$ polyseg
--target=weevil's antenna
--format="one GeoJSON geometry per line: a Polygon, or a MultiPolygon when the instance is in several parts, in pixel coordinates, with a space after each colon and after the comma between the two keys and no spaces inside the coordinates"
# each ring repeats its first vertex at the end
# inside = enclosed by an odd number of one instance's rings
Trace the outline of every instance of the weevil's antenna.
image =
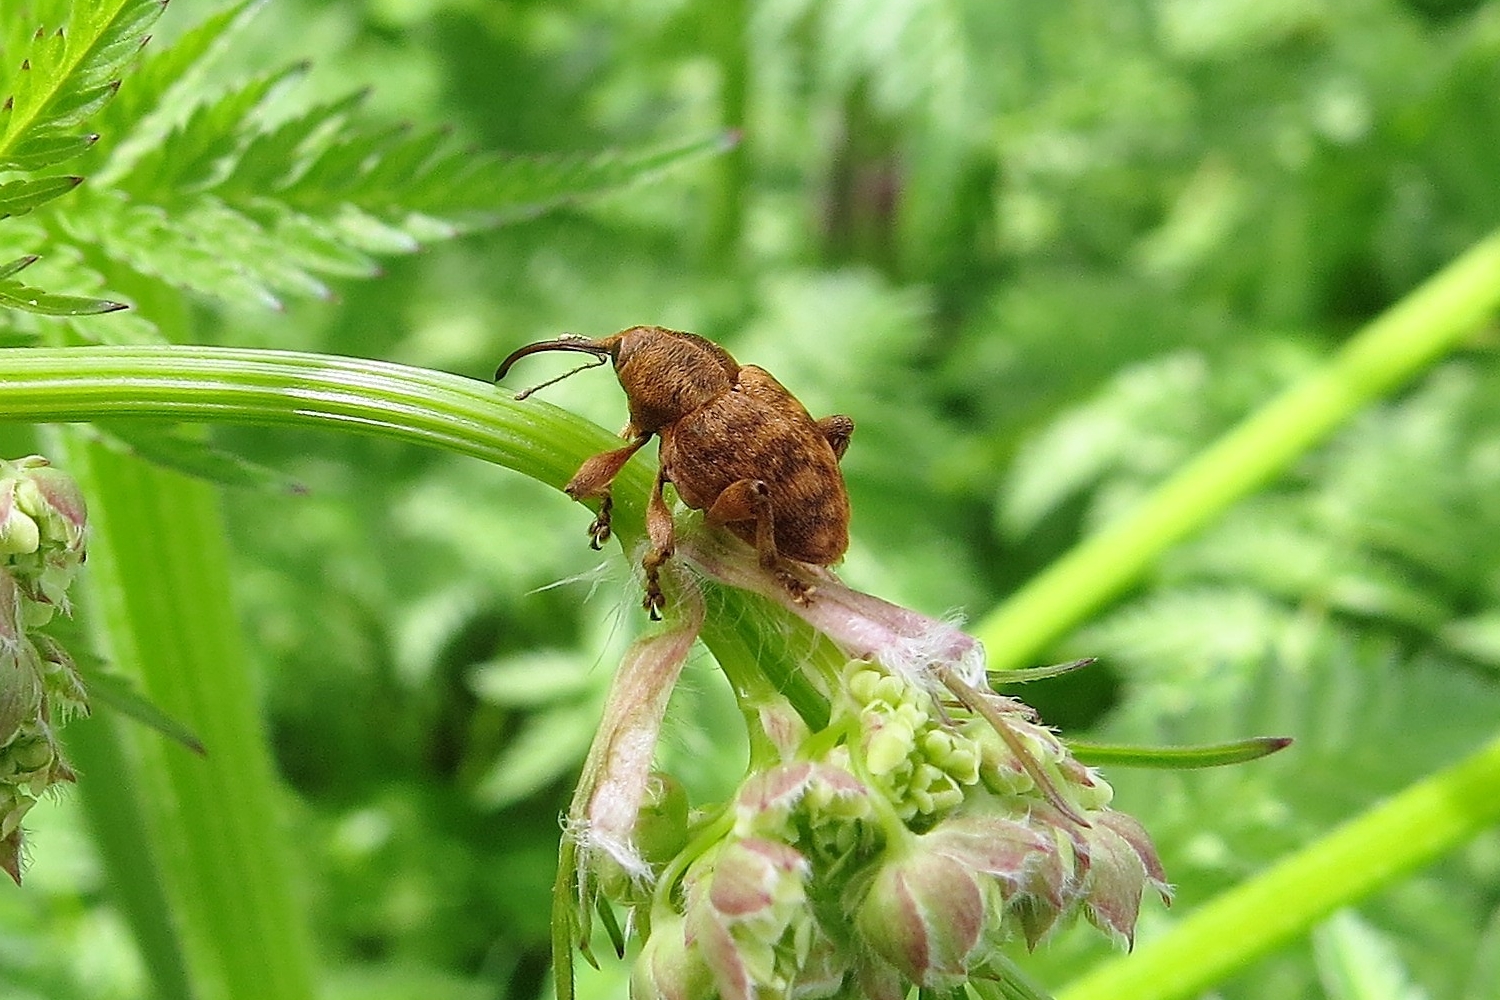
{"type": "Polygon", "coordinates": [[[500,363],[493,378],[497,382],[503,379],[516,361],[531,354],[547,351],[560,350],[581,352],[595,355],[595,360],[580,366],[550,380],[517,392],[514,399],[521,400],[542,388],[552,385],[582,371],[605,364],[610,356],[610,350],[594,340],[575,334],[566,334],[554,340],[533,343],[519,348],[500,363]]]}
{"type": "Polygon", "coordinates": [[[538,390],[554,384],[582,371],[605,364],[608,360],[608,355],[601,355],[594,360],[577,367],[559,376],[539,384],[526,388],[516,393],[514,397],[517,401],[523,400],[538,390]]]}

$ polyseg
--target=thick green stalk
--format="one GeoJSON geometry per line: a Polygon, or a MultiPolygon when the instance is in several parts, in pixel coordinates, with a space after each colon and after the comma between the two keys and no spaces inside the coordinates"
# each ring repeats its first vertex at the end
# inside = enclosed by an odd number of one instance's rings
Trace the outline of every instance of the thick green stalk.
{"type": "Polygon", "coordinates": [[[1500,308],[1500,235],[1488,236],[1353,337],[1323,368],[1271,401],[1189,462],[1128,513],[1082,542],[979,622],[975,633],[985,643],[993,669],[1022,665],[1131,584],[1170,546],[1205,525],[1232,503],[1262,485],[1348,420],[1356,411],[1403,383],[1478,329],[1500,308]]]}
{"type": "MultiPolygon", "coordinates": [[[[144,831],[129,829],[133,817],[110,817],[95,829],[110,843],[145,841],[163,881],[161,895],[169,910],[158,917],[178,929],[192,997],[215,1000],[252,996],[266,1000],[309,1000],[316,995],[316,976],[303,902],[298,899],[282,826],[279,794],[239,625],[228,591],[230,572],[225,528],[214,489],[92,443],[69,449],[67,466],[89,498],[94,529],[88,579],[92,625],[112,663],[138,680],[146,697],[197,732],[208,750],[202,758],[144,729],[127,734],[125,752],[115,762],[125,773],[93,773],[93,782],[131,782],[144,831]]],[[[176,940],[142,939],[159,969],[162,949],[178,947],[176,940]]]]}
{"type": "Polygon", "coordinates": [[[1134,954],[1113,959],[1077,979],[1058,995],[1058,1000],[1173,1000],[1197,996],[1256,958],[1301,935],[1326,916],[1456,848],[1500,820],[1500,739],[1496,739],[1471,757],[1432,776],[1371,809],[1258,876],[1213,899],[1160,938],[1142,945],[1134,954]]]}
{"type": "MultiPolygon", "coordinates": [[[[374,434],[452,450],[506,466],[560,488],[585,456],[619,444],[608,432],[539,400],[516,403],[509,393],[482,382],[430,370],[361,359],[294,352],[186,346],[125,347],[38,348],[0,352],[0,383],[5,386],[3,419],[37,422],[74,422],[130,417],[191,421],[320,426],[374,434]]],[[[629,507],[642,505],[651,480],[647,471],[634,463],[622,473],[616,498],[629,507]]]]}
{"type": "MultiPolygon", "coordinates": [[[[144,785],[132,760],[130,722],[107,712],[96,710],[91,717],[73,720],[63,733],[69,757],[81,776],[80,799],[102,861],[109,897],[125,916],[137,938],[137,946],[154,987],[154,1000],[194,1000],[196,995],[182,931],[176,920],[155,843],[149,834],[144,785]]],[[[86,607],[80,615],[85,621],[94,617],[86,607]]]]}

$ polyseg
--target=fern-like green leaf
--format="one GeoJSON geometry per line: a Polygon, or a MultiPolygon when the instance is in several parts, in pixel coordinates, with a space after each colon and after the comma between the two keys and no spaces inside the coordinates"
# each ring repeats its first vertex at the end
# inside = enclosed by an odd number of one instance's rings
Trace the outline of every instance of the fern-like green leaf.
{"type": "Polygon", "coordinates": [[[19,180],[0,183],[0,219],[27,213],[39,206],[70,191],[84,179],[76,176],[54,176],[27,180],[19,180]]]}
{"type": "Polygon", "coordinates": [[[244,84],[197,108],[186,122],[172,132],[153,151],[136,162],[124,184],[138,199],[160,203],[180,191],[214,187],[228,164],[238,159],[240,150],[254,134],[257,112],[269,96],[280,86],[306,71],[306,65],[299,63],[261,74],[244,84]]]}
{"type": "Polygon", "coordinates": [[[182,33],[170,46],[148,48],[125,80],[116,99],[108,103],[93,123],[95,129],[111,141],[128,137],[131,147],[110,149],[111,164],[119,169],[134,163],[137,157],[130,149],[143,153],[159,144],[172,125],[168,113],[181,102],[186,101],[216,54],[228,46],[236,31],[246,23],[260,5],[248,0],[238,0],[182,33]]]}
{"type": "Polygon", "coordinates": [[[90,433],[110,446],[187,475],[223,486],[284,493],[302,493],[306,488],[285,473],[250,460],[217,446],[205,427],[147,420],[124,420],[90,425],[90,433]]]}
{"type": "MultiPolygon", "coordinates": [[[[109,143],[86,160],[94,180],[58,211],[33,214],[53,243],[78,250],[76,273],[63,268],[60,292],[83,292],[118,275],[135,295],[142,278],[236,305],[278,308],[290,297],[330,297],[329,278],[376,274],[375,255],[411,253],[424,243],[537,214],[554,205],[617,187],[724,147],[721,134],[668,146],[584,156],[537,158],[472,153],[457,146],[444,129],[368,123],[360,119],[361,93],[286,113],[281,92],[306,68],[300,64],[267,72],[204,96],[194,82],[203,64],[249,18],[251,4],[231,4],[163,53],[153,53],[123,87],[125,98],[102,107],[115,90],[116,74],[159,8],[158,0],[107,0],[100,6],[74,12],[66,30],[30,39],[29,80],[54,80],[44,94],[34,83],[20,89],[0,135],[0,163],[35,168],[84,152],[98,137],[75,130],[85,117],[101,112],[91,124],[108,131],[109,143]]],[[[17,286],[0,303],[77,316],[115,304],[17,286]]],[[[0,188],[0,213],[21,214],[64,192],[65,178],[26,180],[0,188]]],[[[105,332],[78,325],[78,332],[92,338],[105,332]]]]}
{"type": "Polygon", "coordinates": [[[78,156],[89,150],[98,139],[97,134],[73,135],[50,134],[42,133],[29,136],[14,144],[0,164],[18,170],[29,171],[43,168],[78,156]]]}
{"type": "Polygon", "coordinates": [[[126,308],[123,303],[92,297],[49,293],[25,284],[12,276],[36,261],[37,257],[33,255],[16,259],[0,267],[0,306],[6,306],[44,315],[67,317],[101,314],[126,308]]]}
{"type": "Polygon", "coordinates": [[[0,111],[0,167],[27,170],[38,169],[85,153],[96,137],[71,132],[113,96],[123,66],[139,49],[150,26],[160,14],[166,0],[101,0],[101,2],[72,4],[67,24],[54,30],[37,28],[10,83],[10,93],[0,111]]]}

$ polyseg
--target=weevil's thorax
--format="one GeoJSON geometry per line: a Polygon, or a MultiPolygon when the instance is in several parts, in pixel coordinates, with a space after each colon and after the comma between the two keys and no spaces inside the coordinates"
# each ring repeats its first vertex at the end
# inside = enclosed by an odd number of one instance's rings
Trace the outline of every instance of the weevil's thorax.
{"type": "Polygon", "coordinates": [[[635,327],[618,334],[618,343],[612,352],[617,376],[628,398],[632,425],[642,433],[656,432],[731,390],[739,370],[738,362],[718,345],[692,334],[655,327],[635,327]]]}

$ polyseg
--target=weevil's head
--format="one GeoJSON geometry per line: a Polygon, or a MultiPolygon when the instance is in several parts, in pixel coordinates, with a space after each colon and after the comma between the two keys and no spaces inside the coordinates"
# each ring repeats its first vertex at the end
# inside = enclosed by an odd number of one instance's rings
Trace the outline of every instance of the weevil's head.
{"type": "Polygon", "coordinates": [[[739,372],[738,362],[718,345],[694,334],[652,326],[636,326],[601,339],[570,336],[523,346],[504,360],[496,371],[496,382],[503,378],[517,360],[530,354],[558,350],[592,354],[599,360],[517,394],[517,399],[589,367],[611,360],[628,400],[632,425],[640,433],[656,432],[731,389],[739,372]]]}
{"type": "Polygon", "coordinates": [[[523,399],[538,390],[563,380],[581,371],[603,364],[613,354],[605,342],[573,334],[565,334],[555,340],[532,343],[517,349],[504,359],[497,368],[494,377],[495,382],[500,382],[518,360],[529,355],[549,351],[569,351],[587,353],[595,356],[595,361],[570,370],[562,375],[516,393],[516,400],[523,399]]]}

